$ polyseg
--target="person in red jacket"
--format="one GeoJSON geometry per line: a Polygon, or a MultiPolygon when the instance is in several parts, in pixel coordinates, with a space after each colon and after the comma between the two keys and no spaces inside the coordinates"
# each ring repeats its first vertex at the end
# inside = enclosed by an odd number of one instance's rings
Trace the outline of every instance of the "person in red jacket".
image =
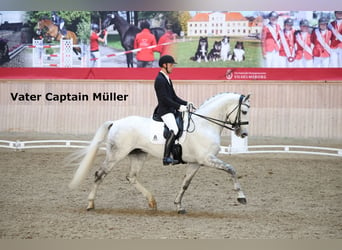
{"type": "Polygon", "coordinates": [[[155,48],[148,48],[146,47],[152,46],[156,46],[156,40],[154,35],[149,30],[150,26],[148,22],[144,21],[145,22],[142,22],[140,26],[142,30],[141,32],[136,35],[134,42],[134,49],[142,48],[138,51],[136,55],[137,61],[137,66],[138,68],[143,67],[152,67],[153,65],[155,48]]]}
{"type": "Polygon", "coordinates": [[[331,49],[330,66],[333,67],[342,67],[342,11],[335,11],[335,14],[336,20],[328,24],[328,29],[332,32],[331,43],[330,45],[331,49]]]}
{"type": "Polygon", "coordinates": [[[313,63],[314,67],[329,67],[329,64],[331,52],[330,45],[332,32],[327,29],[328,19],[325,17],[321,17],[319,20],[319,27],[313,30],[313,31],[311,35],[311,40],[314,45],[313,52],[313,63]]]}
{"type": "Polygon", "coordinates": [[[296,62],[296,66],[299,67],[312,67],[313,65],[313,58],[312,54],[313,44],[312,46],[309,30],[309,21],[305,19],[300,21],[299,26],[300,24],[300,30],[296,31],[295,34],[296,62]]]}
{"type": "Polygon", "coordinates": [[[284,22],[284,29],[279,31],[280,43],[280,48],[279,52],[280,60],[280,67],[294,67],[295,54],[294,41],[294,36],[293,21],[291,18],[287,18],[284,22]]]}
{"type": "Polygon", "coordinates": [[[167,24],[167,28],[165,33],[161,36],[158,42],[158,46],[156,50],[160,53],[160,57],[161,57],[165,55],[170,55],[174,56],[174,50],[172,42],[176,41],[175,40],[176,35],[171,29],[171,25],[169,24],[167,24]]]}
{"type": "Polygon", "coordinates": [[[279,65],[279,53],[280,45],[279,36],[280,26],[281,25],[277,24],[279,15],[274,11],[271,11],[268,17],[269,17],[270,22],[269,23],[263,26],[262,33],[261,41],[262,43],[262,50],[263,56],[265,60],[265,66],[268,67],[278,67],[279,65]]]}

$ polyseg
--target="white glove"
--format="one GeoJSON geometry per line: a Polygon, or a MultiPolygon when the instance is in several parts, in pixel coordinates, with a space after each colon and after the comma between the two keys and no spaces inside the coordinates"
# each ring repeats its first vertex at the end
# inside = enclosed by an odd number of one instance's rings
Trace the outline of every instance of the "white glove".
{"type": "Polygon", "coordinates": [[[180,109],[179,107],[178,111],[183,112],[187,111],[188,110],[187,106],[183,105],[180,105],[180,109]]]}

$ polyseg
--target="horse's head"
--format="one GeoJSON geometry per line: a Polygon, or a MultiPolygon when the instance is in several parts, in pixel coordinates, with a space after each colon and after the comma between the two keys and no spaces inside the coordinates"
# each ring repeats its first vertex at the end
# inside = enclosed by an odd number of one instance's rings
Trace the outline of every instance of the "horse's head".
{"type": "Polygon", "coordinates": [[[35,28],[36,34],[40,36],[41,34],[42,36],[42,31],[44,27],[42,21],[43,20],[39,20],[35,28]]]}
{"type": "MultiPolygon", "coordinates": [[[[107,14],[107,16],[103,22],[102,23],[102,29],[104,29],[113,24],[115,24],[115,21],[117,19],[117,15],[119,15],[115,12],[114,12],[110,14],[107,14]]],[[[116,27],[115,26],[115,25],[113,27],[114,31],[116,27]]]]}
{"type": "Polygon", "coordinates": [[[244,138],[248,136],[248,130],[249,116],[250,100],[249,102],[250,95],[248,94],[247,96],[241,95],[239,99],[239,102],[235,108],[229,113],[227,117],[228,121],[232,126],[236,135],[242,138],[244,138]],[[234,117],[234,113],[235,115],[235,120],[234,117]]]}
{"type": "Polygon", "coordinates": [[[103,20],[102,25],[102,29],[104,29],[111,25],[112,18],[114,17],[114,14],[107,14],[106,18],[103,20]]]}
{"type": "Polygon", "coordinates": [[[44,29],[48,29],[49,25],[53,24],[51,20],[44,18],[43,18],[39,20],[36,27],[36,34],[38,35],[42,35],[44,29]]]}
{"type": "Polygon", "coordinates": [[[45,18],[43,18],[39,20],[37,24],[38,29],[42,29],[46,27],[48,27],[52,24],[54,23],[49,19],[45,18]]]}
{"type": "Polygon", "coordinates": [[[39,35],[54,37],[56,37],[58,33],[58,27],[49,19],[47,18],[43,18],[39,20],[36,27],[36,34],[39,35]]]}

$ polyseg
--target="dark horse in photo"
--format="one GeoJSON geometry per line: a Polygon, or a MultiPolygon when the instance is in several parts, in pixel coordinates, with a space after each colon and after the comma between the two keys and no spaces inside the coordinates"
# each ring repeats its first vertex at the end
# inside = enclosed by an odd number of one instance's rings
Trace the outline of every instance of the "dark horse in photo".
{"type": "Polygon", "coordinates": [[[8,62],[10,60],[9,53],[8,40],[1,38],[0,39],[0,66],[3,63],[8,62]]]}
{"type": "MultiPolygon", "coordinates": [[[[108,14],[106,19],[104,20],[102,25],[102,29],[104,29],[113,24],[114,24],[114,28],[117,29],[120,36],[121,42],[121,44],[125,50],[125,51],[129,51],[134,49],[134,41],[136,36],[140,31],[141,33],[141,29],[135,26],[130,24],[116,12],[111,13],[113,14],[108,14]]],[[[165,32],[166,31],[162,28],[158,27],[154,28],[151,28],[150,30],[152,34],[156,37],[156,41],[158,44],[159,39],[165,32]]],[[[133,53],[127,53],[126,56],[127,62],[127,66],[128,68],[132,67],[133,69],[133,53]]]]}

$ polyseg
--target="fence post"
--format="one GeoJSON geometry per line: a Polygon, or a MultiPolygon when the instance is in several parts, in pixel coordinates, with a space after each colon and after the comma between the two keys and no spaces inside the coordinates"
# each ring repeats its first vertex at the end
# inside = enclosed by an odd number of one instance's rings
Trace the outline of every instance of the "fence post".
{"type": "Polygon", "coordinates": [[[72,54],[73,44],[72,39],[68,40],[67,40],[62,39],[60,43],[60,67],[72,67],[72,54]]]}
{"type": "Polygon", "coordinates": [[[43,65],[43,49],[44,51],[43,44],[43,39],[37,40],[33,39],[32,41],[32,45],[35,46],[33,49],[32,53],[33,67],[42,67],[43,65]]]}
{"type": "Polygon", "coordinates": [[[247,152],[248,150],[248,137],[242,138],[236,136],[234,131],[231,131],[231,152],[247,152]]]}

